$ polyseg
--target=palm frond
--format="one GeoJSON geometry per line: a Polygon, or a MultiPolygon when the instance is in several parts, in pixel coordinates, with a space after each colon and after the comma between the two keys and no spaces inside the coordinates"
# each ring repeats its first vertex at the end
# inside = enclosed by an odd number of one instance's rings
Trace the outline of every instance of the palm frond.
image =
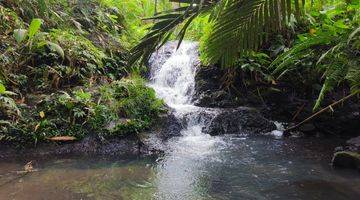
{"type": "Polygon", "coordinates": [[[197,16],[210,10],[215,3],[211,0],[169,0],[175,2],[184,3],[188,5],[182,7],[160,13],[153,17],[148,19],[156,20],[156,23],[149,29],[149,33],[143,37],[140,43],[130,50],[131,56],[129,59],[129,63],[130,65],[134,64],[137,60],[141,59],[141,62],[146,62],[154,51],[159,48],[168,41],[171,35],[174,31],[176,27],[183,23],[185,23],[182,29],[177,36],[179,39],[179,45],[184,37],[186,30],[189,25],[197,16]]]}
{"type": "Polygon", "coordinates": [[[161,13],[151,19],[158,20],[139,44],[132,49],[131,53],[130,64],[132,64],[141,58],[143,63],[150,57],[151,53],[168,40],[176,27],[185,22],[185,24],[178,35],[180,43],[186,32],[186,30],[190,23],[198,16],[205,13],[210,15],[211,30],[207,35],[201,48],[204,60],[207,65],[221,61],[223,66],[232,66],[235,62],[239,55],[257,49],[266,38],[266,33],[279,30],[283,27],[293,10],[292,8],[294,4],[299,15],[301,7],[299,1],[301,0],[171,0],[169,1],[185,4],[185,6],[161,13]]]}
{"type": "Polygon", "coordinates": [[[240,55],[248,52],[252,50],[257,50],[259,46],[266,38],[268,32],[281,30],[287,18],[291,13],[291,1],[277,0],[225,0],[226,4],[217,10],[216,16],[219,16],[214,21],[210,32],[203,43],[201,51],[203,55],[203,59],[206,64],[216,63],[217,61],[221,61],[222,66],[232,66],[240,55]]]}

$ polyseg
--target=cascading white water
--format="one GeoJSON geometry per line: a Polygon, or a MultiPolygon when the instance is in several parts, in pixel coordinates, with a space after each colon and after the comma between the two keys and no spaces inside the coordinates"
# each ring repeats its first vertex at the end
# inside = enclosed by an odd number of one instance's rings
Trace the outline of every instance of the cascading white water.
{"type": "Polygon", "coordinates": [[[213,110],[201,108],[193,105],[192,101],[192,97],[194,93],[196,67],[200,64],[198,53],[198,44],[194,42],[188,42],[184,41],[181,45],[179,49],[176,49],[176,42],[169,43],[153,55],[150,61],[151,65],[150,82],[149,86],[155,90],[158,97],[164,100],[167,105],[174,110],[174,113],[177,118],[187,121],[186,129],[183,130],[183,135],[191,135],[193,136],[201,134],[202,127],[205,125],[199,113],[203,112],[213,112],[213,110]]]}
{"type": "Polygon", "coordinates": [[[198,53],[198,44],[193,42],[185,42],[181,43],[180,49],[176,49],[177,42],[172,42],[168,43],[158,51],[153,54],[150,60],[150,65],[151,69],[149,86],[155,90],[158,98],[163,99],[168,106],[174,110],[174,114],[181,122],[185,122],[184,128],[181,133],[182,137],[170,141],[166,157],[159,166],[157,181],[157,190],[156,199],[201,199],[198,193],[192,185],[200,184],[202,169],[202,164],[199,165],[199,160],[211,158],[215,158],[214,146],[219,142],[218,138],[203,133],[202,130],[207,123],[208,116],[215,116],[217,112],[213,109],[197,107],[192,103],[192,99],[195,88],[195,79],[196,67],[200,64],[198,53]],[[179,177],[177,181],[172,180],[175,177],[179,177]],[[181,176],[178,175],[181,171],[181,176]]]}
{"type": "MultiPolygon", "coordinates": [[[[153,87],[157,93],[158,97],[163,99],[170,107],[175,108],[179,106],[191,105],[191,98],[194,92],[195,82],[194,78],[195,76],[195,66],[198,62],[197,50],[197,43],[192,43],[184,42],[178,50],[172,48],[173,53],[165,62],[162,66],[158,66],[159,63],[155,62],[152,66],[151,77],[151,87],[153,87]]],[[[159,51],[158,55],[162,53],[159,51]]]]}

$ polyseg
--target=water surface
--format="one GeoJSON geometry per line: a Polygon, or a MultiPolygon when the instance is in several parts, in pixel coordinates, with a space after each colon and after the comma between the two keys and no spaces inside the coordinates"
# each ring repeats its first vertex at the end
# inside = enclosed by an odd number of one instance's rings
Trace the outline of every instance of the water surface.
{"type": "Polygon", "coordinates": [[[202,143],[196,138],[179,138],[175,140],[179,145],[158,158],[131,158],[125,159],[111,158],[56,158],[45,160],[33,160],[34,167],[37,171],[25,174],[18,172],[23,170],[23,165],[27,163],[29,159],[21,159],[14,161],[0,161],[0,199],[36,200],[41,199],[66,200],[79,199],[138,199],[191,200],[208,199],[213,200],[248,199],[325,199],[329,200],[346,199],[358,199],[360,194],[360,177],[357,171],[351,170],[334,170],[330,165],[329,151],[335,141],[331,139],[294,139],[278,140],[271,137],[224,136],[212,138],[209,143],[202,143]]]}

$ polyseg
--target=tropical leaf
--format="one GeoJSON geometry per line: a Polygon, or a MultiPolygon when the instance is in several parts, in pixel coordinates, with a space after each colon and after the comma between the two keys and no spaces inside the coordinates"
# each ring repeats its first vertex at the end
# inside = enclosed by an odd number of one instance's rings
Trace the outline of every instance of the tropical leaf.
{"type": "Polygon", "coordinates": [[[298,0],[223,0],[171,0],[169,1],[181,3],[182,7],[160,13],[151,19],[156,20],[156,22],[150,30],[150,31],[142,40],[131,52],[130,65],[142,57],[142,62],[147,61],[153,51],[166,42],[176,27],[185,22],[185,24],[178,34],[180,44],[190,23],[198,16],[205,14],[210,14],[211,31],[207,35],[201,48],[203,61],[207,64],[212,64],[220,61],[223,66],[232,66],[240,55],[257,49],[266,39],[266,33],[280,30],[289,18],[294,9],[292,9],[295,5],[296,15],[299,17],[304,4],[300,4],[298,0]]]}
{"type": "Polygon", "coordinates": [[[56,52],[64,59],[65,54],[63,49],[57,44],[52,42],[47,42],[48,45],[50,49],[51,50],[56,52]]]}
{"type": "Polygon", "coordinates": [[[36,18],[32,20],[29,27],[29,31],[28,34],[29,38],[35,37],[34,36],[39,30],[42,24],[42,20],[37,18],[36,18]]]}
{"type": "Polygon", "coordinates": [[[0,83],[0,94],[4,94],[6,91],[6,89],[4,85],[0,83]]]}
{"type": "Polygon", "coordinates": [[[20,43],[26,39],[28,31],[24,29],[15,29],[14,32],[14,36],[18,44],[19,43],[20,43]]]}

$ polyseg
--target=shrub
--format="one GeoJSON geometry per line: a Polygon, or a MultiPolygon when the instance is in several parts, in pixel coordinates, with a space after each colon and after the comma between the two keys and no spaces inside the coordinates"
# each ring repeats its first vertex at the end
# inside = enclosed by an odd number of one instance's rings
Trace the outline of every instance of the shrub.
{"type": "Polygon", "coordinates": [[[127,78],[97,87],[86,90],[78,89],[68,92],[58,92],[47,96],[39,102],[30,110],[28,106],[19,108],[24,115],[17,122],[9,121],[9,126],[1,130],[0,141],[4,141],[17,144],[29,144],[47,141],[49,138],[57,136],[73,136],[78,139],[80,139],[91,133],[99,135],[103,137],[121,137],[138,133],[149,128],[154,120],[164,109],[163,102],[155,97],[155,91],[145,86],[144,80],[136,76],[127,78]]]}

